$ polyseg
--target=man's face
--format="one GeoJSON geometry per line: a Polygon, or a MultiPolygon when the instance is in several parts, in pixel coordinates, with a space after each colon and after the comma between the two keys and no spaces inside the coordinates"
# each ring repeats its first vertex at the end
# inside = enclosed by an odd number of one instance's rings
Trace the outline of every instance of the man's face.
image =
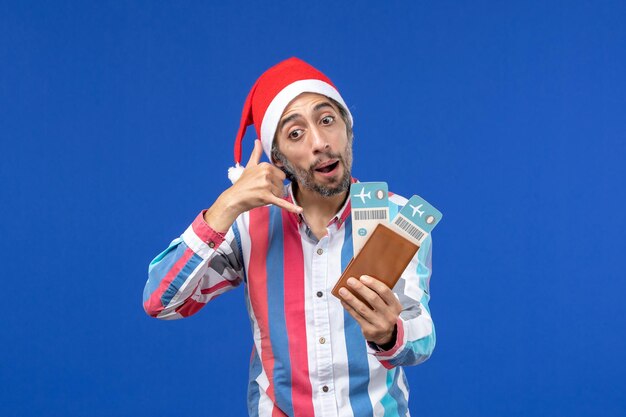
{"type": "Polygon", "coordinates": [[[273,153],[276,166],[282,168],[292,180],[296,180],[299,186],[316,192],[327,197],[347,191],[351,183],[352,139],[348,138],[347,127],[337,106],[326,96],[313,93],[303,93],[294,99],[286,108],[278,124],[275,141],[276,148],[273,153]]]}

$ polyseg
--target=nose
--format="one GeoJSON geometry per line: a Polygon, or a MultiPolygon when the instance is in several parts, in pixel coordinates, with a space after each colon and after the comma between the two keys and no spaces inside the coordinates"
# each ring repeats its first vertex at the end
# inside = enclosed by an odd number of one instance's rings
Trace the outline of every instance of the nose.
{"type": "Polygon", "coordinates": [[[313,127],[310,131],[311,145],[313,153],[316,154],[326,151],[330,146],[327,139],[325,134],[318,127],[313,127]]]}

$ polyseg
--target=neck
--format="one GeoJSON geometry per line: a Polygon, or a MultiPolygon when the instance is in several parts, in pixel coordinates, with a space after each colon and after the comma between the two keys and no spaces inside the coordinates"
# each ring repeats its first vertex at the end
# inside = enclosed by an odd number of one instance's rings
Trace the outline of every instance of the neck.
{"type": "Polygon", "coordinates": [[[319,222],[327,224],[343,205],[348,195],[348,190],[330,197],[323,196],[316,192],[300,186],[295,182],[292,183],[294,197],[298,204],[304,209],[304,214],[308,221],[319,222]]]}

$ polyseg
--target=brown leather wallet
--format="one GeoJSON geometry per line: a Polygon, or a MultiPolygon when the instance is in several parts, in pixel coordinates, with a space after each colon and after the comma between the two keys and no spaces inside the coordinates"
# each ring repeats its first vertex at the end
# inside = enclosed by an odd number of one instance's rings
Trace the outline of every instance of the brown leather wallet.
{"type": "Polygon", "coordinates": [[[419,246],[402,236],[385,224],[381,223],[377,225],[372,234],[366,242],[359,253],[351,260],[331,292],[336,298],[343,299],[338,292],[341,287],[348,289],[360,300],[371,307],[360,295],[353,292],[347,284],[348,278],[353,277],[358,279],[363,275],[369,275],[383,282],[391,289],[393,288],[417,251],[419,250],[419,246]]]}

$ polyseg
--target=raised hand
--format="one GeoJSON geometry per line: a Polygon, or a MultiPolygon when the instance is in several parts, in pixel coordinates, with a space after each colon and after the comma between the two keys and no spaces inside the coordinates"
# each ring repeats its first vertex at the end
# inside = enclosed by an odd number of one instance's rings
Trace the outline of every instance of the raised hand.
{"type": "Polygon", "coordinates": [[[301,213],[303,209],[283,199],[283,182],[286,176],[280,169],[268,163],[260,161],[263,152],[261,142],[257,138],[249,160],[241,176],[234,185],[225,191],[205,214],[204,219],[215,231],[225,231],[230,227],[239,214],[264,205],[273,204],[294,213],[301,213]]]}
{"type": "Polygon", "coordinates": [[[269,204],[273,204],[294,213],[301,213],[301,208],[283,199],[283,182],[286,177],[284,172],[271,164],[260,161],[263,152],[261,142],[257,139],[255,142],[250,158],[242,175],[231,188],[232,193],[233,203],[239,207],[241,212],[247,211],[253,208],[269,204]]]}
{"type": "Polygon", "coordinates": [[[358,280],[354,278],[350,278],[347,283],[351,287],[351,291],[357,292],[361,296],[373,307],[371,308],[361,301],[345,288],[339,289],[339,294],[343,299],[341,302],[343,306],[353,318],[357,321],[360,326],[365,339],[380,346],[388,344],[392,339],[397,320],[403,308],[401,304],[390,289],[382,282],[372,277],[364,275],[358,280]]]}

